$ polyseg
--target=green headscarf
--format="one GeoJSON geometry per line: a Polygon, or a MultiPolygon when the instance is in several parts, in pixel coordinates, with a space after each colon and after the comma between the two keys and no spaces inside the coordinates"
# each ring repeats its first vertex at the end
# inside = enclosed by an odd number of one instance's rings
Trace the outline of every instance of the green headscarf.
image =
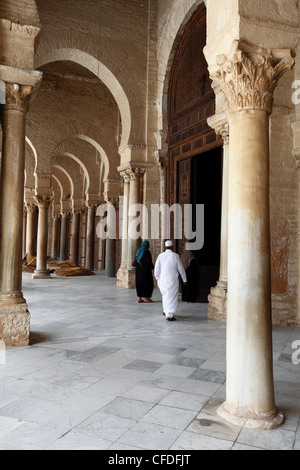
{"type": "Polygon", "coordinates": [[[147,240],[146,240],[142,242],[141,246],[142,247],[138,249],[136,255],[136,259],[141,265],[141,260],[143,256],[145,251],[149,249],[150,245],[149,241],[147,240]]]}

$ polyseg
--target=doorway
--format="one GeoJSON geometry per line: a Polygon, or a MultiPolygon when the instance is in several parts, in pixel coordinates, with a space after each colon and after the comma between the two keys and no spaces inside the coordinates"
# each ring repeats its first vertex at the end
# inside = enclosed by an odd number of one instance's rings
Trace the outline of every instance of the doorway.
{"type": "Polygon", "coordinates": [[[204,204],[204,244],[201,250],[195,251],[198,267],[198,302],[208,302],[208,297],[211,287],[215,286],[219,278],[220,256],[221,230],[221,213],[222,191],[222,147],[218,147],[203,153],[193,158],[194,175],[193,194],[194,204],[204,204]]]}

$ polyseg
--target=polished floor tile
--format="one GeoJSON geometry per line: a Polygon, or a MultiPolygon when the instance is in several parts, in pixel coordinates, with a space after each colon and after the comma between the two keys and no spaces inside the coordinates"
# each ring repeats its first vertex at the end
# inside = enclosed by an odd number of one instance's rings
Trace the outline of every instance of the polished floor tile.
{"type": "Polygon", "coordinates": [[[66,278],[54,277],[50,280],[32,280],[30,273],[23,276],[23,290],[31,315],[31,338],[29,347],[7,349],[5,363],[0,364],[0,425],[1,449],[6,450],[202,450],[264,450],[269,449],[300,450],[300,365],[292,363],[293,341],[300,339],[300,328],[273,328],[274,376],[277,406],[285,413],[285,420],[280,428],[270,431],[242,429],[224,422],[216,412],[226,397],[226,325],[222,322],[214,322],[207,319],[207,304],[188,304],[179,302],[176,322],[166,322],[162,312],[160,292],[155,288],[152,304],[137,304],[135,290],[117,288],[115,280],[108,278],[101,272],[94,276],[66,278]]]}

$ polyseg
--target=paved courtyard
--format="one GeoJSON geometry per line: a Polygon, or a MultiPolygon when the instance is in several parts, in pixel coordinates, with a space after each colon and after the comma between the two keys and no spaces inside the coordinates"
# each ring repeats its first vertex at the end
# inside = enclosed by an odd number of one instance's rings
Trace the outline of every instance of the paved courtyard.
{"type": "Polygon", "coordinates": [[[300,450],[300,365],[293,365],[291,358],[293,341],[300,340],[300,328],[273,328],[274,368],[277,406],[284,411],[286,419],[281,427],[272,431],[261,431],[244,429],[224,423],[216,414],[216,409],[225,399],[225,349],[226,324],[207,320],[207,304],[188,304],[180,302],[176,322],[167,322],[163,316],[160,293],[155,289],[152,304],[137,304],[135,291],[117,288],[114,279],[107,279],[102,272],[94,276],[69,278],[55,277],[50,280],[33,280],[27,272],[23,277],[23,289],[31,314],[31,345],[26,348],[19,348],[2,351],[0,370],[0,449],[51,450],[98,450],[241,450],[245,449],[300,450]]]}

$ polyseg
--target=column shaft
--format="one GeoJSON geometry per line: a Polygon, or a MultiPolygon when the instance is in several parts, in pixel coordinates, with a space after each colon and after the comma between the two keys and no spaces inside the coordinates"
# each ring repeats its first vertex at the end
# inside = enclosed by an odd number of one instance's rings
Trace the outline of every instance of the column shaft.
{"type": "Polygon", "coordinates": [[[64,261],[68,258],[66,253],[67,249],[67,223],[68,219],[66,213],[63,213],[61,219],[61,224],[60,243],[60,248],[59,261],[64,261]]]}
{"type": "Polygon", "coordinates": [[[228,163],[229,155],[229,143],[228,139],[224,142],[223,151],[223,167],[222,190],[222,204],[221,227],[221,238],[220,261],[220,269],[218,285],[220,288],[227,289],[227,280],[228,258],[228,183],[229,161],[228,163]]]}
{"type": "Polygon", "coordinates": [[[126,172],[122,172],[121,175],[124,179],[123,200],[122,199],[123,204],[122,213],[122,228],[121,251],[121,264],[118,270],[117,275],[117,285],[123,287],[128,287],[127,277],[128,278],[127,274],[128,258],[128,216],[129,200],[130,184],[130,180],[126,172]]]}
{"type": "Polygon", "coordinates": [[[36,255],[36,205],[32,204],[26,204],[27,216],[26,237],[26,251],[29,255],[34,256],[36,255]]]}
{"type": "Polygon", "coordinates": [[[21,293],[22,287],[22,243],[23,221],[24,176],[25,140],[25,113],[24,109],[11,108],[8,106],[4,106],[3,117],[3,138],[2,159],[1,182],[1,230],[0,251],[1,255],[0,272],[1,299],[3,296],[15,295],[19,297],[21,302],[25,302],[21,293]]]}
{"type": "Polygon", "coordinates": [[[216,133],[222,135],[224,144],[223,147],[223,164],[222,187],[222,203],[221,226],[220,264],[219,279],[217,282],[216,286],[211,288],[208,298],[208,318],[215,320],[222,320],[226,319],[227,289],[227,273],[228,251],[228,185],[229,155],[229,131],[228,118],[226,114],[222,113],[208,119],[208,123],[215,129],[216,133]]]}
{"type": "Polygon", "coordinates": [[[24,98],[23,105],[19,105],[15,99],[16,94],[20,91],[19,87],[14,88],[9,84],[8,89],[14,89],[15,95],[12,94],[12,100],[16,103],[3,106],[2,123],[3,137],[1,171],[1,182],[0,199],[1,203],[0,218],[0,229],[1,233],[0,244],[0,338],[7,346],[21,346],[29,344],[29,330],[30,316],[22,291],[22,243],[23,227],[25,146],[25,140],[26,92],[24,98]]]}
{"type": "Polygon", "coordinates": [[[32,277],[34,279],[38,279],[51,278],[49,270],[47,268],[47,257],[48,235],[48,210],[51,199],[50,197],[37,197],[38,207],[39,207],[38,228],[37,251],[37,262],[36,269],[32,277]]]}
{"type": "Polygon", "coordinates": [[[88,206],[87,217],[86,235],[85,258],[85,266],[88,270],[93,271],[94,269],[94,248],[95,226],[95,207],[94,205],[90,205],[88,206]]]}
{"type": "MultiPolygon", "coordinates": [[[[128,268],[132,270],[132,262],[135,258],[136,253],[138,245],[138,240],[134,238],[130,232],[131,222],[135,220],[136,214],[132,215],[129,215],[128,220],[128,268]]],[[[129,209],[135,205],[140,203],[140,184],[139,175],[130,179],[130,186],[129,205],[129,209]]]]}
{"type": "Polygon", "coordinates": [[[72,226],[71,247],[71,256],[70,260],[78,265],[79,263],[79,259],[78,261],[79,255],[79,247],[80,227],[80,211],[75,211],[73,214],[72,222],[72,226]]]}
{"type": "Polygon", "coordinates": [[[273,381],[271,316],[270,271],[269,188],[269,120],[267,112],[260,110],[242,110],[230,115],[230,133],[229,205],[228,240],[228,283],[229,287],[227,301],[227,377],[226,402],[220,410],[229,420],[250,426],[272,427],[282,422],[282,416],[276,416],[273,381]]]}
{"type": "Polygon", "coordinates": [[[115,269],[116,255],[115,250],[116,252],[116,247],[115,218],[116,212],[115,214],[115,209],[113,204],[108,203],[107,218],[107,223],[108,229],[106,241],[105,267],[105,275],[109,277],[115,277],[115,269]]]}
{"type": "Polygon", "coordinates": [[[58,256],[59,236],[59,217],[56,213],[54,216],[53,214],[52,238],[51,251],[51,257],[55,260],[58,256]]]}
{"type": "Polygon", "coordinates": [[[23,259],[26,253],[26,237],[27,219],[27,214],[26,209],[24,206],[23,215],[23,227],[22,244],[22,257],[23,259]]]}

